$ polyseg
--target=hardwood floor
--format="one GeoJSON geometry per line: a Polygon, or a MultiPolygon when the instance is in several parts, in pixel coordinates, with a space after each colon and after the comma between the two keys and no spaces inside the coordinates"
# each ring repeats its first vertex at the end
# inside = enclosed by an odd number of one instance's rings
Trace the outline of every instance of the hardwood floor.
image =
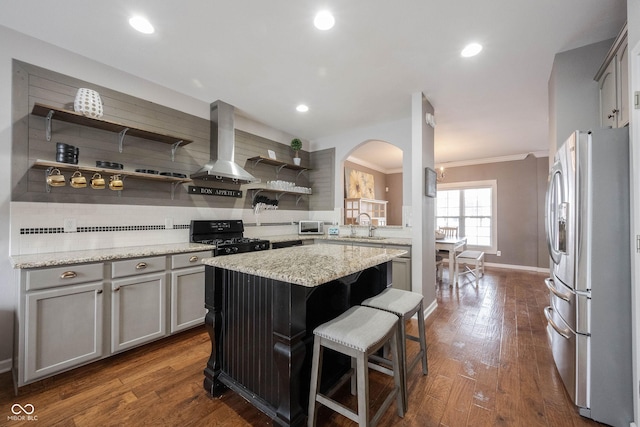
{"type": "MultiPolygon", "coordinates": [[[[378,426],[600,426],[596,422],[580,417],[570,400],[554,367],[546,335],[543,309],[549,301],[542,274],[489,268],[476,289],[471,281],[465,280],[459,288],[449,288],[447,284],[441,285],[437,293],[438,309],[426,320],[429,367],[429,374],[425,377],[417,367],[409,375],[410,397],[409,410],[403,419],[397,417],[395,404],[383,416],[378,426]]],[[[0,425],[79,426],[259,426],[274,425],[273,421],[231,391],[216,399],[210,398],[202,388],[203,372],[210,350],[209,338],[202,327],[181,334],[22,388],[16,398],[9,373],[0,374],[0,425]],[[10,420],[11,408],[14,403],[33,406],[37,423],[10,420]]],[[[374,408],[380,405],[384,393],[391,384],[391,378],[372,372],[370,381],[374,408]]],[[[352,426],[356,424],[321,407],[318,426],[352,426]]],[[[338,392],[348,405],[356,402],[345,389],[338,392]]],[[[409,343],[409,354],[417,352],[417,344],[409,343]]],[[[410,328],[415,334],[416,324],[413,320],[410,328]]]]}

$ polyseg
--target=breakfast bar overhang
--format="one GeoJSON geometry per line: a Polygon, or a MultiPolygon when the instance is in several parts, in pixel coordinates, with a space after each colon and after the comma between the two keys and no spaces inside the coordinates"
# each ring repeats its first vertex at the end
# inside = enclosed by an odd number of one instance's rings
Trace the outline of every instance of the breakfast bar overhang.
{"type": "MultiPolygon", "coordinates": [[[[317,244],[312,245],[205,259],[206,270],[205,289],[205,306],[209,310],[204,321],[213,346],[205,371],[204,388],[211,396],[218,396],[228,388],[242,396],[282,426],[299,426],[305,423],[314,328],[346,311],[351,306],[360,304],[364,299],[379,293],[391,284],[391,259],[406,253],[402,250],[356,246],[317,244]]],[[[323,387],[330,385],[349,367],[349,361],[336,355],[327,355],[322,378],[323,387]]]]}

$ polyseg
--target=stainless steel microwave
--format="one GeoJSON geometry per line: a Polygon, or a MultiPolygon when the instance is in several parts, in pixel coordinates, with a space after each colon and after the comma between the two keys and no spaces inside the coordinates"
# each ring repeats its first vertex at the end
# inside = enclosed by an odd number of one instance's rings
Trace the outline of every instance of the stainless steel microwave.
{"type": "Polygon", "coordinates": [[[303,220],[299,222],[299,235],[310,234],[324,234],[324,222],[322,221],[303,220]]]}

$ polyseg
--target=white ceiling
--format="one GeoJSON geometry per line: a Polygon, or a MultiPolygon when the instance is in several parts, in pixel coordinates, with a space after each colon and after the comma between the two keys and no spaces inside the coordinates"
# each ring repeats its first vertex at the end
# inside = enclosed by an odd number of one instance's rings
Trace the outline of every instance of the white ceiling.
{"type": "Polygon", "coordinates": [[[259,1],[185,0],[113,0],[98,2],[83,0],[58,0],[52,3],[35,0],[4,0],[0,24],[210,103],[219,98],[237,107],[244,115],[309,141],[375,123],[409,117],[411,93],[423,91],[436,110],[436,163],[546,151],[548,146],[547,84],[555,53],[615,37],[626,19],[626,0],[403,0],[397,3],[386,0],[259,1]],[[128,26],[128,17],[135,13],[147,16],[157,30],[152,36],[141,35],[128,26]],[[335,28],[323,33],[312,26],[314,13],[328,7],[336,16],[335,28]],[[479,56],[468,59],[459,57],[462,47],[473,40],[485,45],[479,56]],[[304,101],[311,109],[305,114],[296,113],[295,106],[304,101]]]}

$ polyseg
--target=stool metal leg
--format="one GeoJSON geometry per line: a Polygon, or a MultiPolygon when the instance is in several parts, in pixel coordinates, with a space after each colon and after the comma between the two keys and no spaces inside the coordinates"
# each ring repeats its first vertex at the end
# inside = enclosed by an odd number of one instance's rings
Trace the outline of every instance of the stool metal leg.
{"type": "Polygon", "coordinates": [[[418,323],[418,328],[420,344],[422,364],[423,371],[423,375],[427,375],[428,373],[427,355],[425,327],[424,320],[423,304],[421,301],[419,309],[417,313],[418,323]]]}

